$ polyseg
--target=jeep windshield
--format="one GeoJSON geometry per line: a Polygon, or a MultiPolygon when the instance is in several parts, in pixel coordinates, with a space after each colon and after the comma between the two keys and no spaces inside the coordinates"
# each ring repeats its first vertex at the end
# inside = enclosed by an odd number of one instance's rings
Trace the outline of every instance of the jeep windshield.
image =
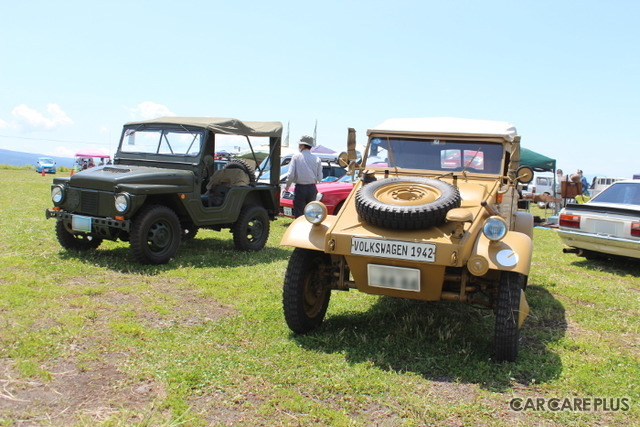
{"type": "Polygon", "coordinates": [[[120,152],[127,153],[141,153],[158,154],[182,156],[198,156],[200,152],[205,131],[182,128],[159,129],[139,128],[126,128],[123,133],[120,148],[120,152]]]}
{"type": "Polygon", "coordinates": [[[498,143],[466,141],[451,141],[431,139],[373,137],[370,142],[365,165],[372,167],[385,167],[403,169],[417,169],[447,172],[466,171],[471,173],[492,174],[502,174],[503,145],[498,143]]]}

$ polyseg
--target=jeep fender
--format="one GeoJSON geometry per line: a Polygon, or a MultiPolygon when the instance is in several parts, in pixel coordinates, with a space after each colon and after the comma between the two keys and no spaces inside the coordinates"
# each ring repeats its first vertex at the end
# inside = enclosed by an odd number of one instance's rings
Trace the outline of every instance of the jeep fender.
{"type": "Polygon", "coordinates": [[[513,231],[521,232],[527,235],[531,238],[533,238],[533,231],[534,223],[533,214],[526,212],[516,212],[514,215],[514,222],[513,231]]]}
{"type": "Polygon", "coordinates": [[[482,232],[476,242],[473,253],[467,264],[470,272],[475,275],[480,276],[484,275],[488,270],[511,271],[519,273],[528,276],[530,268],[533,247],[532,240],[528,235],[520,232],[513,231],[509,231],[502,240],[495,242],[490,241],[482,232]]]}
{"type": "Polygon", "coordinates": [[[333,226],[337,217],[329,214],[322,223],[315,225],[308,222],[303,216],[299,217],[293,221],[286,231],[281,240],[280,245],[285,246],[289,246],[320,251],[325,252],[325,242],[327,233],[333,226]]]}

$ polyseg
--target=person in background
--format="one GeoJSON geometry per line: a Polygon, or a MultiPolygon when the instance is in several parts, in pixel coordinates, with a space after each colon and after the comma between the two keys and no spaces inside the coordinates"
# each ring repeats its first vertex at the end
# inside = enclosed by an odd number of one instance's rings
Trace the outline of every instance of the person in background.
{"type": "Polygon", "coordinates": [[[587,190],[591,187],[590,186],[587,180],[583,175],[583,171],[579,169],[578,168],[577,173],[580,177],[580,181],[582,185],[582,195],[587,196],[591,195],[589,194],[591,193],[587,190]]]}
{"type": "Polygon", "coordinates": [[[563,170],[561,169],[557,169],[556,172],[556,193],[559,194],[561,193],[561,183],[563,180],[563,170]]]}
{"type": "Polygon", "coordinates": [[[296,218],[302,215],[306,204],[316,199],[317,194],[316,183],[322,179],[322,166],[319,158],[311,153],[311,149],[314,144],[313,136],[303,135],[299,142],[299,152],[294,154],[290,163],[289,170],[289,174],[285,186],[285,190],[288,190],[292,183],[295,184],[293,207],[293,214],[296,218]]]}

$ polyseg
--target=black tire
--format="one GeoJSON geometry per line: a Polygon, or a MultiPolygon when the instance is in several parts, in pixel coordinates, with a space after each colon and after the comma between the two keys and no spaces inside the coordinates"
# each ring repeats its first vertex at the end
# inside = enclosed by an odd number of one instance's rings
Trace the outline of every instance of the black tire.
{"type": "Polygon", "coordinates": [[[338,203],[334,210],[334,211],[333,215],[337,215],[342,208],[344,204],[344,201],[343,201],[339,203],[338,203]]]}
{"type": "Polygon", "coordinates": [[[242,251],[257,251],[262,249],[265,245],[269,235],[270,225],[268,213],[264,207],[256,205],[251,205],[243,208],[237,220],[234,224],[232,228],[233,237],[235,248],[242,251]]]}
{"type": "Polygon", "coordinates": [[[67,250],[86,251],[96,249],[101,244],[103,239],[85,234],[75,234],[69,229],[65,225],[64,221],[58,220],[55,227],[57,239],[61,246],[67,250]]]}
{"type": "Polygon", "coordinates": [[[181,224],[182,232],[182,241],[184,242],[190,240],[192,240],[197,234],[199,230],[199,228],[193,224],[191,223],[183,223],[181,224]]]}
{"type": "Polygon", "coordinates": [[[423,229],[439,225],[444,222],[448,211],[460,206],[461,198],[458,189],[450,184],[433,178],[403,177],[394,177],[372,182],[361,187],[356,194],[356,209],[363,221],[383,228],[403,230],[412,230],[423,229]]]}
{"type": "Polygon", "coordinates": [[[295,248],[290,258],[285,276],[283,288],[283,306],[285,319],[288,326],[293,332],[301,334],[309,332],[319,327],[324,318],[329,304],[331,292],[326,279],[324,279],[326,270],[331,264],[330,256],[322,252],[307,249],[295,248]]]}
{"type": "Polygon", "coordinates": [[[241,159],[233,159],[228,162],[222,169],[240,169],[244,171],[248,175],[250,184],[254,184],[256,182],[255,173],[254,169],[246,162],[241,159]]]}
{"type": "Polygon", "coordinates": [[[521,294],[526,285],[527,277],[519,273],[511,272],[501,272],[500,286],[496,303],[495,343],[495,356],[498,361],[515,361],[517,357],[519,344],[519,332],[518,322],[520,299],[521,294]]]}
{"type": "Polygon", "coordinates": [[[181,241],[182,231],[179,220],[175,212],[171,209],[162,205],[150,205],[142,209],[134,219],[131,226],[130,241],[130,245],[132,253],[135,259],[142,264],[151,264],[155,265],[167,263],[177,252],[181,241]]]}

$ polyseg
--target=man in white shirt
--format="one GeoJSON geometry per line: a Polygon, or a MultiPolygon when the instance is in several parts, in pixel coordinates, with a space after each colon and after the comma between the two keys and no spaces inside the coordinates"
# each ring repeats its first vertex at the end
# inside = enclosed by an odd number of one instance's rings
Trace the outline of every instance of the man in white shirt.
{"type": "Polygon", "coordinates": [[[299,142],[299,148],[300,152],[294,154],[290,163],[289,170],[289,174],[284,187],[287,191],[293,182],[295,185],[293,207],[293,214],[296,218],[302,215],[306,204],[316,199],[317,191],[315,184],[322,179],[322,167],[320,159],[311,153],[311,149],[314,144],[314,140],[311,136],[303,135],[299,142]]]}

